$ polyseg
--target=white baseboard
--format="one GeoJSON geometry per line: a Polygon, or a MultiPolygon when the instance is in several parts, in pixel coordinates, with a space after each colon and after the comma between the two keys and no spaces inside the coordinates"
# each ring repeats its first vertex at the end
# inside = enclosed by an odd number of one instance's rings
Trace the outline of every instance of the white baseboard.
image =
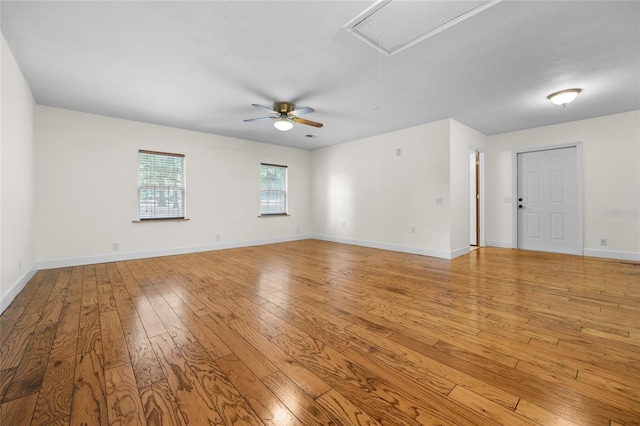
{"type": "Polygon", "coordinates": [[[18,294],[20,293],[35,274],[38,270],[35,268],[27,272],[16,281],[9,289],[6,293],[0,296],[0,314],[6,310],[18,294]]]}
{"type": "Polygon", "coordinates": [[[122,252],[100,255],[71,258],[43,260],[38,262],[37,269],[47,269],[74,266],[138,259],[201,252],[243,247],[272,244],[293,241],[302,240],[312,238],[308,235],[300,235],[302,236],[275,238],[260,240],[231,242],[227,243],[210,244],[199,246],[181,247],[142,251],[122,252]]]}
{"type": "MultiPolygon", "coordinates": [[[[620,251],[610,250],[588,249],[584,248],[582,255],[584,256],[614,259],[636,261],[640,261],[640,253],[634,252],[620,251]]],[[[511,242],[501,241],[487,241],[486,245],[490,247],[509,248],[513,248],[511,242]]]]}
{"type": "Polygon", "coordinates": [[[636,261],[640,261],[640,253],[634,252],[608,250],[588,249],[584,249],[583,252],[584,256],[596,257],[603,258],[623,260],[636,261]]]}
{"type": "Polygon", "coordinates": [[[512,243],[511,241],[486,241],[486,246],[490,247],[507,248],[513,248],[512,243]]]}
{"type": "Polygon", "coordinates": [[[452,252],[448,251],[428,249],[417,247],[386,243],[364,240],[360,240],[322,235],[314,235],[310,238],[326,241],[348,244],[393,251],[427,256],[445,259],[451,259],[460,256],[469,252],[469,247],[465,247],[452,252]]]}
{"type": "Polygon", "coordinates": [[[470,246],[466,246],[455,250],[451,252],[451,256],[450,259],[453,259],[466,254],[470,253],[470,246]]]}

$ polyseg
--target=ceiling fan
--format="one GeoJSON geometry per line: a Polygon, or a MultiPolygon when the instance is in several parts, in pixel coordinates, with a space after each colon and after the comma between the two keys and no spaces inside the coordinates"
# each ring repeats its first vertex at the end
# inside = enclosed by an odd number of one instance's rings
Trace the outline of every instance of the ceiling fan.
{"type": "Polygon", "coordinates": [[[246,122],[250,122],[268,120],[276,120],[274,125],[278,130],[285,131],[290,130],[293,126],[294,122],[319,128],[324,126],[322,123],[304,119],[298,116],[313,112],[314,112],[314,108],[307,107],[296,109],[295,104],[288,102],[275,102],[271,108],[257,104],[253,104],[251,105],[257,108],[266,111],[274,115],[266,117],[247,119],[243,120],[246,122]]]}

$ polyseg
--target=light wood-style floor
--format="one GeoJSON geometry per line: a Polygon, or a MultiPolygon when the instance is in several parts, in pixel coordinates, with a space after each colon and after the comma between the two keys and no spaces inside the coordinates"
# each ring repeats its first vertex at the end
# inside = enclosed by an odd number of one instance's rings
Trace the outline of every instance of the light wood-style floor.
{"type": "Polygon", "coordinates": [[[290,243],[39,271],[1,318],[0,424],[8,426],[53,424],[94,425],[380,425],[640,425],[640,266],[608,260],[490,248],[482,248],[452,261],[311,240],[290,243]]]}

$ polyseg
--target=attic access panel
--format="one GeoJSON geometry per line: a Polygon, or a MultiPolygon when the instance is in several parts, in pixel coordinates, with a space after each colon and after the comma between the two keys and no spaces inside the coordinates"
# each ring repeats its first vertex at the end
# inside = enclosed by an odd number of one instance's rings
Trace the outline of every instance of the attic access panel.
{"type": "Polygon", "coordinates": [[[388,55],[392,55],[401,51],[498,3],[503,0],[459,1],[425,1],[381,0],[344,26],[344,28],[370,45],[388,55]]]}

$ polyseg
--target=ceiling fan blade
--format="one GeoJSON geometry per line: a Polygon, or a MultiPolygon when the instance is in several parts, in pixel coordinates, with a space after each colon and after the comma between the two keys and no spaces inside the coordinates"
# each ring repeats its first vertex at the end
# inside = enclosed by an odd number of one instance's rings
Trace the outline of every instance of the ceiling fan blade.
{"type": "Polygon", "coordinates": [[[290,114],[297,116],[298,116],[314,112],[315,111],[313,108],[309,107],[306,107],[302,108],[296,109],[290,112],[290,114]]]}
{"type": "Polygon", "coordinates": [[[291,116],[290,119],[295,122],[298,123],[307,125],[319,128],[324,126],[323,125],[322,123],[321,123],[308,120],[294,116],[291,116]]]}
{"type": "Polygon", "coordinates": [[[271,120],[276,118],[278,117],[261,117],[259,118],[255,118],[242,120],[245,122],[253,122],[258,121],[271,120]]]}
{"type": "Polygon", "coordinates": [[[274,113],[275,112],[273,108],[272,108],[257,104],[251,104],[252,106],[257,108],[260,109],[264,110],[270,113],[274,113]]]}

